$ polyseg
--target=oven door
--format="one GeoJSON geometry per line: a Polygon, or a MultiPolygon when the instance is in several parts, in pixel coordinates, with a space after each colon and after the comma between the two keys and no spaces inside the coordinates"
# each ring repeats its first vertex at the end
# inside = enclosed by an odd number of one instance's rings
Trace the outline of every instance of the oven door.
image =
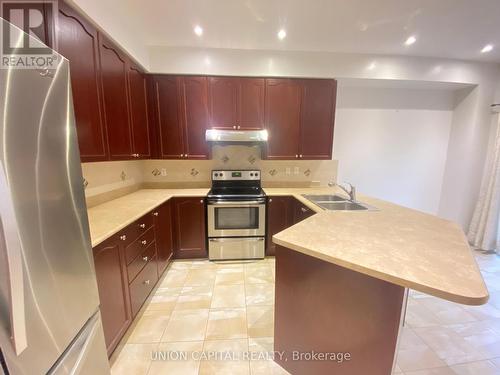
{"type": "Polygon", "coordinates": [[[208,228],[208,237],[232,237],[255,236],[265,236],[265,202],[253,201],[219,201],[215,202],[209,202],[207,206],[208,228]]]}

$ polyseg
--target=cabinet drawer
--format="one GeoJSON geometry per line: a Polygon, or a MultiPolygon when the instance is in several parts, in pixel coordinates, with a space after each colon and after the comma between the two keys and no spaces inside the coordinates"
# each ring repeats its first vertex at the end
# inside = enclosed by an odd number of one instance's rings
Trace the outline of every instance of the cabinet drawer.
{"type": "Polygon", "coordinates": [[[150,228],[153,226],[153,219],[152,214],[148,213],[127,227],[128,231],[133,238],[134,239],[135,239],[143,234],[150,228]]]}
{"type": "Polygon", "coordinates": [[[158,275],[157,271],[156,258],[152,258],[146,265],[129,286],[132,311],[132,315],[135,316],[139,310],[158,280],[158,275]]]}
{"type": "Polygon", "coordinates": [[[143,234],[126,247],[125,251],[126,257],[126,263],[129,264],[140,254],[144,251],[144,249],[150,245],[154,240],[155,236],[154,235],[154,228],[150,228],[143,234]]]}
{"type": "Polygon", "coordinates": [[[128,279],[131,283],[137,275],[145,266],[148,262],[156,256],[156,245],[153,241],[147,248],[130,263],[127,267],[128,279]]]}

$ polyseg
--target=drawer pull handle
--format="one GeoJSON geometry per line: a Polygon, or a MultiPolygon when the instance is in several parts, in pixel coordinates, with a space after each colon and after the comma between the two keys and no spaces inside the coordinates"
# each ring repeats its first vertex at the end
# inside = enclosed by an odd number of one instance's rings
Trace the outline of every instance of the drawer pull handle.
{"type": "Polygon", "coordinates": [[[306,212],[309,210],[303,207],[301,207],[301,211],[305,213],[306,212]]]}
{"type": "Polygon", "coordinates": [[[150,280],[148,279],[149,280],[145,280],[144,283],[145,285],[149,285],[150,284],[150,280]]]}
{"type": "Polygon", "coordinates": [[[203,205],[204,201],[203,199],[199,201],[201,202],[199,203],[202,203],[203,205]]]}
{"type": "Polygon", "coordinates": [[[147,262],[148,261],[148,257],[146,256],[142,258],[144,262],[147,262]]]}
{"type": "Polygon", "coordinates": [[[140,224],[139,227],[143,229],[147,226],[143,223],[144,224],[140,224]]]}
{"type": "Polygon", "coordinates": [[[142,240],[141,243],[142,245],[146,245],[147,244],[147,240],[142,240]]]}
{"type": "Polygon", "coordinates": [[[269,202],[272,202],[273,201],[272,198],[269,198],[269,202]]]}
{"type": "Polygon", "coordinates": [[[154,216],[158,216],[160,214],[158,212],[154,212],[153,214],[154,216]]]}
{"type": "Polygon", "coordinates": [[[121,235],[120,238],[120,240],[125,241],[127,238],[127,236],[125,235],[121,235]]]}

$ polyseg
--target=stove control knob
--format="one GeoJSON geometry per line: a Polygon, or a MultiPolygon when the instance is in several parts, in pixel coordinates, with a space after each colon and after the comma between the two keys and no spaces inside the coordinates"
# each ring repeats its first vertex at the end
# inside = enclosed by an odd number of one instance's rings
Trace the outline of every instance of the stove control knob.
{"type": "Polygon", "coordinates": [[[253,177],[255,175],[252,173],[250,173],[250,176],[253,177]]]}
{"type": "Polygon", "coordinates": [[[255,177],[259,177],[257,176],[259,175],[257,171],[254,175],[255,177]]]}

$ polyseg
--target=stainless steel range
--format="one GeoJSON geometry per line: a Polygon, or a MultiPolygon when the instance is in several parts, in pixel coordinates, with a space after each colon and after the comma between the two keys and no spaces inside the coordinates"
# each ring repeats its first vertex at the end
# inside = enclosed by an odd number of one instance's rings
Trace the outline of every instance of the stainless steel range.
{"type": "Polygon", "coordinates": [[[212,175],[212,187],[207,196],[207,205],[209,260],[250,259],[264,258],[265,254],[266,202],[266,196],[261,187],[261,174],[259,170],[213,170],[212,175]]]}

